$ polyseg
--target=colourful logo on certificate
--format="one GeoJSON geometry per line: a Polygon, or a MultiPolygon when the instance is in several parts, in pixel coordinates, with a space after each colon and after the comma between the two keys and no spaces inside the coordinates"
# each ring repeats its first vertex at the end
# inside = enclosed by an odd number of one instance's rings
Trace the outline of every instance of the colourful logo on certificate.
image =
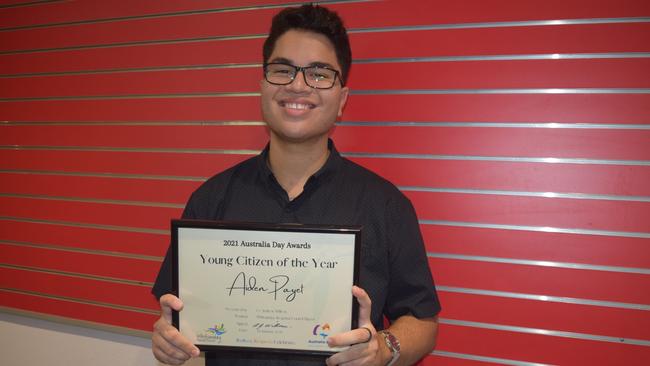
{"type": "Polygon", "coordinates": [[[226,331],[224,327],[224,326],[223,322],[220,326],[214,325],[216,326],[207,329],[207,333],[208,332],[213,335],[218,336],[219,336],[225,333],[226,331]]]}
{"type": "Polygon", "coordinates": [[[210,344],[219,344],[223,341],[221,335],[227,332],[223,323],[220,325],[216,325],[216,324],[212,327],[210,327],[201,332],[197,333],[197,341],[210,344]]]}
{"type": "Polygon", "coordinates": [[[315,336],[321,336],[324,340],[329,335],[330,329],[330,324],[326,323],[322,325],[319,324],[314,327],[313,330],[312,334],[315,336]]]}

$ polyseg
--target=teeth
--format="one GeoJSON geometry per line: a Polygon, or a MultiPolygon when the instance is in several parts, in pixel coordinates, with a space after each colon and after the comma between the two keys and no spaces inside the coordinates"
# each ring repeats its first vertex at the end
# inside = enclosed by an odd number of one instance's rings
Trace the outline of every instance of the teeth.
{"type": "Polygon", "coordinates": [[[296,103],[292,103],[286,102],[288,103],[284,103],[284,106],[291,109],[298,109],[303,110],[310,109],[311,107],[311,105],[307,104],[296,103]]]}

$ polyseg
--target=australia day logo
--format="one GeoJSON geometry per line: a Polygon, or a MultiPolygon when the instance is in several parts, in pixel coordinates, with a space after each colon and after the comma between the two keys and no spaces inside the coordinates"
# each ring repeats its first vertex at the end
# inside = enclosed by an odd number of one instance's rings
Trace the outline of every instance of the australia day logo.
{"type": "Polygon", "coordinates": [[[316,341],[310,341],[310,343],[326,343],[326,339],[328,336],[330,332],[330,325],[327,323],[323,324],[319,324],[315,325],[312,331],[312,335],[319,337],[320,337],[320,340],[316,341]]]}

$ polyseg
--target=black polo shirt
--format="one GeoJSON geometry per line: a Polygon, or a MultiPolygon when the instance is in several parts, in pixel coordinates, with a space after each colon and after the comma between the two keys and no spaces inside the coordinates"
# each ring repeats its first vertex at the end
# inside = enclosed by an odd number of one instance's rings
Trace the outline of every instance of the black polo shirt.
{"type": "MultiPolygon", "coordinates": [[[[441,310],[431,275],[416,215],[411,203],[394,185],[372,172],[340,156],[330,139],[330,155],[324,166],[307,181],[301,194],[291,201],[267,165],[269,146],[259,155],[243,162],[209,179],[192,194],[183,214],[183,218],[218,220],[229,220],[272,223],[328,224],[333,225],[362,225],[361,260],[359,286],[366,290],[372,301],[372,322],[377,329],[383,329],[383,315],[392,321],[405,314],[411,314],[417,318],[433,317],[441,310]]],[[[169,252],[162,265],[152,292],[158,297],[171,291],[171,266],[169,252]]]]}

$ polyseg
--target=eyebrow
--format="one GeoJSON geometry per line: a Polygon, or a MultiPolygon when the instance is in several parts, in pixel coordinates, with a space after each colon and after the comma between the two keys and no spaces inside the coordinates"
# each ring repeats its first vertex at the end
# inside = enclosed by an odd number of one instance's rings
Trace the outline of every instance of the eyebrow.
{"type": "MultiPolygon", "coordinates": [[[[314,67],[312,66],[328,68],[335,70],[337,69],[332,65],[328,63],[324,62],[320,62],[316,61],[309,64],[305,67],[314,67]]],[[[284,63],[296,66],[291,60],[282,57],[278,57],[270,60],[269,59],[269,63],[284,63]]]]}

